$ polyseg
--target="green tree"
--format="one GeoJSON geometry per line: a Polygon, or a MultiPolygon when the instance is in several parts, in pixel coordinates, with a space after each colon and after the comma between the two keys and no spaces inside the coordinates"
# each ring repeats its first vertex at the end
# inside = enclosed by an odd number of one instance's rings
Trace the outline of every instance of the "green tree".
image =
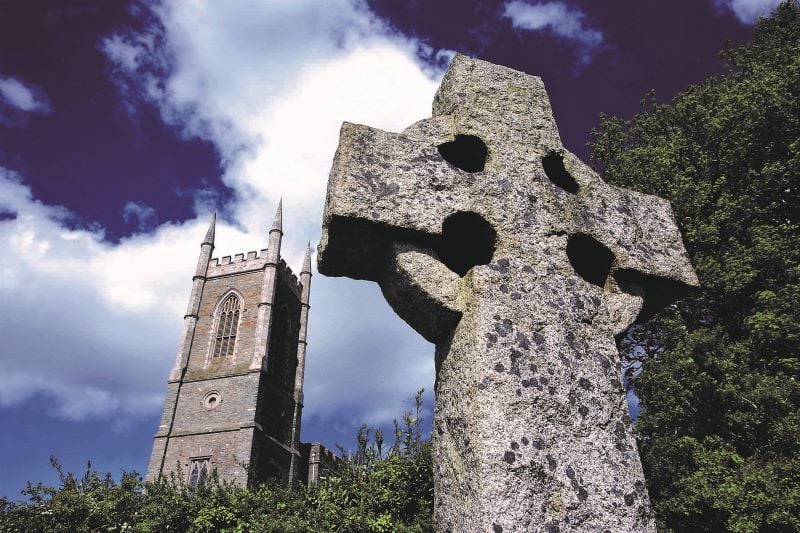
{"type": "Polygon", "coordinates": [[[619,349],[628,362],[629,386],[634,387],[643,408],[635,426],[649,488],[660,529],[678,531],[800,531],[800,392],[798,350],[800,342],[800,233],[798,229],[798,180],[800,176],[800,7],[795,0],[780,4],[773,17],[756,22],[753,42],[721,52],[728,70],[676,95],[669,104],[657,104],[652,94],[643,101],[644,110],[629,121],[601,115],[601,126],[593,132],[592,163],[610,183],[667,198],[672,204],[702,287],[645,324],[634,327],[619,349]]]}
{"type": "Polygon", "coordinates": [[[357,448],[352,455],[339,448],[343,459],[336,474],[324,482],[309,488],[304,506],[305,518],[313,526],[307,531],[354,532],[432,532],[433,488],[431,441],[423,437],[421,432],[422,390],[415,397],[415,409],[404,414],[400,422],[395,421],[394,442],[384,451],[384,435],[380,430],[374,431],[364,424],[356,434],[357,448]]]}
{"type": "Polygon", "coordinates": [[[385,452],[383,435],[364,426],[357,433],[358,446],[355,455],[344,455],[338,471],[321,483],[308,487],[301,486],[291,490],[278,483],[265,483],[251,490],[220,481],[215,474],[195,486],[189,486],[180,472],[152,483],[145,483],[136,472],[123,473],[118,484],[111,475],[95,472],[89,464],[84,475],[79,478],[71,473],[64,474],[57,460],[51,460],[59,475],[59,487],[53,487],[42,484],[29,484],[22,492],[28,500],[16,503],[0,496],[0,531],[24,533],[36,532],[153,531],[233,532],[252,531],[281,533],[390,532],[424,533],[432,530],[433,487],[430,439],[424,439],[421,432],[422,390],[416,396],[415,410],[403,414],[401,422],[395,422],[394,441],[385,452]]]}

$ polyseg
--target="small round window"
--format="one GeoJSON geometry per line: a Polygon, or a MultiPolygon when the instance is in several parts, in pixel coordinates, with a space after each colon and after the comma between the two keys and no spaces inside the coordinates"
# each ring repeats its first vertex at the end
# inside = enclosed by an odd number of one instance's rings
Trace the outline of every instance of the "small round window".
{"type": "Polygon", "coordinates": [[[214,409],[219,406],[222,400],[221,394],[217,391],[210,391],[203,396],[202,402],[204,407],[208,410],[214,409]]]}

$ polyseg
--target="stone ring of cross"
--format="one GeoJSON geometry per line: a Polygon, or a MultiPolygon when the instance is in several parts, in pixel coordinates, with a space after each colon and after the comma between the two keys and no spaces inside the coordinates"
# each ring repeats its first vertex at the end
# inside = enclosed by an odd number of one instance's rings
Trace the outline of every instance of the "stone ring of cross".
{"type": "Polygon", "coordinates": [[[435,518],[438,531],[654,531],[654,525],[620,375],[615,336],[623,335],[634,321],[646,319],[698,283],[667,200],[607,185],[593,170],[563,148],[542,79],[458,54],[445,74],[434,100],[432,117],[414,124],[399,134],[345,122],[329,179],[318,262],[320,273],[375,281],[396,313],[436,347],[436,402],[433,425],[435,500],[435,518]]]}

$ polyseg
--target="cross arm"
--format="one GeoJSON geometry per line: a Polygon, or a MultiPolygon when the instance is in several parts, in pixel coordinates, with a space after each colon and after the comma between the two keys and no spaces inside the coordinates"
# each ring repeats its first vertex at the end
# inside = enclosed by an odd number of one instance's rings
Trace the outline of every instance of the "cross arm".
{"type": "Polygon", "coordinates": [[[577,222],[578,228],[599,241],[613,253],[612,275],[609,280],[612,292],[625,292],[644,300],[636,320],[644,321],[663,308],[683,296],[689,289],[699,287],[699,282],[683,243],[678,224],[668,201],[658,197],[608,185],[597,178],[594,182],[595,186],[585,192],[577,222]]]}
{"type": "Polygon", "coordinates": [[[442,220],[459,207],[459,198],[447,185],[459,179],[458,174],[442,160],[435,146],[406,136],[356,124],[344,123],[329,179],[318,260],[320,272],[327,275],[351,277],[376,281],[390,246],[397,242],[410,242],[429,247],[441,231],[442,220]]]}

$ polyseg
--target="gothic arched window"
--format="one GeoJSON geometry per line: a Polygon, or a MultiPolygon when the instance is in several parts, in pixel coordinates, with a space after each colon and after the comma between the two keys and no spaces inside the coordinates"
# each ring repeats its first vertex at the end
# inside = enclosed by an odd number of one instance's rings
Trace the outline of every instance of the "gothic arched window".
{"type": "Polygon", "coordinates": [[[210,457],[202,457],[200,458],[194,458],[190,459],[189,474],[189,485],[193,487],[206,480],[209,474],[210,457]]]}
{"type": "Polygon", "coordinates": [[[238,297],[234,294],[230,294],[224,301],[220,307],[215,338],[215,342],[213,352],[213,357],[225,357],[233,354],[235,345],[239,321],[240,311],[240,302],[238,297]]]}

